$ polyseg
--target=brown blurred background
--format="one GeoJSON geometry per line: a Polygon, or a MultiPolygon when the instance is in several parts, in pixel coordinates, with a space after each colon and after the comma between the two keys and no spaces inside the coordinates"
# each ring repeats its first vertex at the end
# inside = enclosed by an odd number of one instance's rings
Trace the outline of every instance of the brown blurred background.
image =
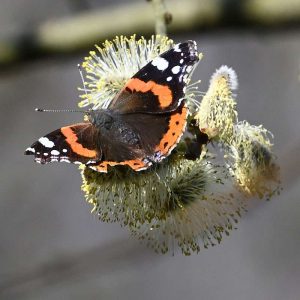
{"type": "MultiPolygon", "coordinates": [[[[256,1],[182,1],[182,12],[187,11],[186,17],[173,15],[174,23],[169,36],[177,41],[195,39],[205,56],[193,76],[202,79],[201,87],[205,92],[211,74],[223,63],[235,68],[239,78],[238,103],[239,117],[255,124],[262,124],[275,134],[275,150],[281,165],[284,191],[269,202],[259,202],[244,216],[230,236],[224,238],[221,244],[190,257],[156,255],[129,236],[128,232],[117,224],[103,224],[92,215],[80,189],[81,179],[77,167],[66,164],[38,165],[23,155],[24,149],[40,136],[62,125],[79,121],[81,117],[75,114],[39,114],[34,112],[34,107],[57,108],[75,108],[78,100],[77,86],[82,86],[77,66],[87,52],[104,39],[131,30],[118,25],[138,19],[136,8],[145,7],[140,13],[144,19],[132,33],[149,34],[152,30],[152,8],[146,1],[70,0],[0,0],[0,143],[1,159],[0,190],[0,299],[145,299],[195,299],[250,300],[255,299],[300,300],[300,134],[300,34],[299,1],[260,1],[271,6],[254,13],[248,13],[256,1]],[[89,25],[93,18],[108,25],[97,27],[83,38],[76,26],[82,22],[89,25]],[[59,24],[62,32],[42,38],[55,24],[59,24]],[[123,13],[123,17],[115,19],[109,15],[113,15],[123,13]],[[197,11],[198,15],[191,15],[191,11],[197,11]]],[[[166,3],[172,13],[173,1],[166,3]]]]}

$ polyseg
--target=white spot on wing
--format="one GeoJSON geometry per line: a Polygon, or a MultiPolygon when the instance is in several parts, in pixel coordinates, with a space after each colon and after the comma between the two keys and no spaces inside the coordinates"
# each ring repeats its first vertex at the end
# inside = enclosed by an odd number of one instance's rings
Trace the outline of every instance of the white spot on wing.
{"type": "Polygon", "coordinates": [[[171,71],[172,71],[173,74],[178,74],[180,71],[180,66],[177,66],[173,67],[171,71]]]}
{"type": "Polygon", "coordinates": [[[95,163],[97,162],[94,160],[89,160],[89,162],[88,160],[86,164],[90,164],[95,163]]]}
{"type": "Polygon", "coordinates": [[[66,149],[61,150],[65,153],[69,150],[66,149]]]}
{"type": "Polygon", "coordinates": [[[52,150],[51,153],[51,155],[56,155],[56,156],[60,154],[60,152],[56,150],[52,150]]]}
{"type": "Polygon", "coordinates": [[[168,76],[170,77],[166,77],[168,78],[165,80],[170,81],[172,80],[172,76],[168,76]]]}
{"type": "Polygon", "coordinates": [[[44,153],[44,156],[48,156],[49,154],[48,153],[44,153]]]}
{"type": "Polygon", "coordinates": [[[197,42],[195,41],[193,41],[194,47],[197,52],[197,42]]]}
{"type": "Polygon", "coordinates": [[[176,44],[173,49],[174,49],[175,52],[181,52],[181,49],[179,48],[180,44],[176,44]]]}
{"type": "Polygon", "coordinates": [[[35,149],[30,147],[25,150],[33,153],[35,153],[35,149]]]}
{"type": "Polygon", "coordinates": [[[38,141],[44,146],[48,148],[52,148],[54,145],[55,144],[46,137],[41,137],[38,141]]]}
{"type": "Polygon", "coordinates": [[[180,62],[181,65],[184,61],[184,59],[182,59],[178,62],[180,62]]]}
{"type": "Polygon", "coordinates": [[[158,68],[156,69],[163,71],[167,69],[169,65],[168,61],[165,59],[161,57],[157,57],[152,61],[152,65],[156,67],[158,68]]]}
{"type": "Polygon", "coordinates": [[[70,163],[70,161],[68,160],[69,159],[64,158],[60,159],[61,162],[65,162],[70,163]]]}

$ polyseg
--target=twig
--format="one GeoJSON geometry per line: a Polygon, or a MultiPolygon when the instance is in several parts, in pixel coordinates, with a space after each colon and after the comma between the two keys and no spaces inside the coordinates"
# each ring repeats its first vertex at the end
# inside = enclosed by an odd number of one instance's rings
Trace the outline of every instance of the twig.
{"type": "Polygon", "coordinates": [[[170,24],[170,23],[172,19],[172,15],[168,12],[167,11],[166,6],[164,2],[164,0],[151,0],[154,12],[155,18],[155,33],[161,35],[166,35],[167,31],[167,25],[170,24]]]}
{"type": "MultiPolygon", "coordinates": [[[[6,40],[0,40],[0,67],[17,61],[30,59],[39,55],[46,55],[50,53],[68,53],[85,48],[90,48],[93,44],[118,35],[131,35],[135,33],[139,35],[148,35],[153,33],[153,13],[145,1],[141,1],[112,8],[89,11],[72,17],[49,21],[40,25],[36,30],[28,34],[20,33],[14,37],[10,37],[6,40]]],[[[277,26],[291,22],[299,24],[300,16],[300,0],[286,0],[283,6],[281,0],[270,0],[266,1],[254,0],[248,0],[240,3],[239,8],[230,15],[230,25],[247,26],[255,25],[268,26],[277,26]]],[[[172,32],[181,32],[204,28],[210,28],[223,25],[229,10],[222,5],[221,0],[172,0],[170,7],[174,20],[168,29],[172,32]]],[[[166,12],[164,8],[159,8],[161,25],[157,25],[157,33],[164,33],[166,20],[162,21],[162,11],[166,12]]],[[[152,0],[156,3],[162,5],[162,0],[152,0]]]]}

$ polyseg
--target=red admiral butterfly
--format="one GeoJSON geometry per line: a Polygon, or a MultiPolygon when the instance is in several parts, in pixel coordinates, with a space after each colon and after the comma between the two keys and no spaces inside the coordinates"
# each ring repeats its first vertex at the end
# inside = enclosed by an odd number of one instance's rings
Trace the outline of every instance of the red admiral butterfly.
{"type": "Polygon", "coordinates": [[[85,112],[89,116],[89,121],[60,128],[41,138],[25,151],[25,155],[34,155],[34,160],[38,163],[44,164],[52,162],[66,162],[83,164],[99,172],[107,172],[108,166],[125,165],[136,171],[143,170],[167,157],[180,140],[186,125],[188,111],[184,98],[187,79],[193,67],[199,60],[196,43],[192,40],[176,45],[150,62],[138,71],[127,83],[119,93],[110,103],[106,109],[92,110],[85,112]]]}

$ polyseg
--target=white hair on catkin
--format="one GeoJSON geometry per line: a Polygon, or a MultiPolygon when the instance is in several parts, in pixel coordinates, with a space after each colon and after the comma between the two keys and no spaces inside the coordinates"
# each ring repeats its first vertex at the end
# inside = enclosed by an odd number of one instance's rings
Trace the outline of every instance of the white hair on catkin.
{"type": "Polygon", "coordinates": [[[227,78],[229,87],[232,91],[238,89],[238,80],[236,72],[232,68],[227,66],[228,65],[222,65],[220,68],[216,69],[215,73],[211,76],[210,83],[210,84],[217,78],[215,77],[223,76],[227,78]]]}

